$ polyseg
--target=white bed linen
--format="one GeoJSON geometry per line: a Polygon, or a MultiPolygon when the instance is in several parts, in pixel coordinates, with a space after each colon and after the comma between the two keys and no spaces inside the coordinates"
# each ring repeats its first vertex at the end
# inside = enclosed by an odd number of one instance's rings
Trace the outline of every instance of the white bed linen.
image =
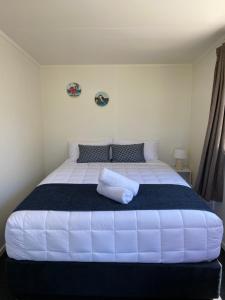
{"type": "MultiPolygon", "coordinates": [[[[141,210],[139,211],[111,211],[77,212],[49,211],[18,211],[11,214],[6,225],[6,249],[9,257],[19,260],[53,261],[120,262],[163,263],[196,262],[212,260],[218,257],[223,233],[222,221],[213,213],[205,211],[191,210],[141,210]]],[[[40,184],[55,183],[78,183],[82,184],[93,183],[98,183],[98,178],[101,168],[106,167],[137,181],[141,184],[149,183],[156,184],[171,184],[188,185],[175,171],[166,164],[159,161],[148,163],[118,163],[114,164],[106,163],[76,164],[67,159],[63,164],[43,180],[40,184]]]]}

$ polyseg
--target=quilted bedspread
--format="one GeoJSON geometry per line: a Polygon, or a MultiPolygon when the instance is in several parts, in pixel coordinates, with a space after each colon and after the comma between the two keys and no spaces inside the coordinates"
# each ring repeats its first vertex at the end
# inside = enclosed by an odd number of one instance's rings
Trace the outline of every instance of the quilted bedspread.
{"type": "Polygon", "coordinates": [[[164,263],[197,262],[213,260],[219,256],[223,230],[222,221],[205,205],[178,174],[167,165],[159,161],[140,164],[77,164],[68,160],[44,179],[36,189],[36,195],[32,203],[28,197],[9,218],[6,225],[6,247],[9,257],[19,260],[58,261],[119,262],[164,263]],[[104,166],[110,168],[141,183],[139,195],[128,205],[121,205],[98,195],[95,191],[99,173],[104,166]],[[101,203],[96,206],[97,198],[101,203]],[[66,186],[71,188],[62,191],[66,186]],[[79,201],[79,209],[77,205],[79,201]]]}

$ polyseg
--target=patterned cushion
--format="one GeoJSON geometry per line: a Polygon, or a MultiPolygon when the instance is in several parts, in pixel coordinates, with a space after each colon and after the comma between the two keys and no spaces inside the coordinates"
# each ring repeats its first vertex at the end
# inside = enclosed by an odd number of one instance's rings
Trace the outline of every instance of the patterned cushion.
{"type": "Polygon", "coordinates": [[[109,162],[110,160],[109,155],[110,145],[79,145],[81,144],[78,145],[79,149],[79,158],[77,159],[77,163],[81,163],[98,162],[109,162]]]}
{"type": "Polygon", "coordinates": [[[123,145],[115,144],[111,145],[112,151],[112,162],[145,162],[144,153],[144,143],[140,143],[142,144],[137,144],[123,145]]]}

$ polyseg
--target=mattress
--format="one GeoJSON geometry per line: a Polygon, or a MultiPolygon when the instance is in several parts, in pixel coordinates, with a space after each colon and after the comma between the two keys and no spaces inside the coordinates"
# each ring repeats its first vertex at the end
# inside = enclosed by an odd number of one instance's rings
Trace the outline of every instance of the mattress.
{"type": "MultiPolygon", "coordinates": [[[[6,242],[6,248],[8,256],[17,260],[52,261],[108,262],[158,263],[175,263],[211,261],[219,256],[223,230],[222,220],[213,213],[208,211],[185,209],[167,210],[97,211],[34,211],[26,210],[13,212],[7,221],[5,234],[6,242]]],[[[137,181],[141,184],[171,184],[189,186],[169,165],[158,161],[147,163],[119,163],[77,164],[67,160],[40,183],[40,185],[55,183],[86,184],[97,184],[99,173],[104,166],[137,181]]]]}

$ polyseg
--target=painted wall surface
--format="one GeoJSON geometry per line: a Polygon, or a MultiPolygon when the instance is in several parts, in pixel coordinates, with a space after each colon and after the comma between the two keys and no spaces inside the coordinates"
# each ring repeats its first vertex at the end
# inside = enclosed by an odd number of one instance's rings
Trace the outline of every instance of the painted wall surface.
{"type": "Polygon", "coordinates": [[[1,148],[0,162],[0,249],[4,243],[4,229],[6,220],[9,214],[15,207],[33,188],[43,175],[43,154],[41,113],[40,96],[40,69],[38,65],[25,55],[21,49],[17,48],[4,34],[0,34],[0,150],[1,148]]]}
{"type": "Polygon", "coordinates": [[[160,140],[160,159],[171,164],[173,149],[179,146],[188,147],[191,96],[192,86],[192,65],[124,65],[80,66],[41,66],[42,103],[44,123],[44,144],[45,172],[47,173],[60,164],[67,158],[67,146],[69,138],[80,139],[92,139],[106,137],[129,138],[156,138],[160,140]],[[67,84],[72,81],[78,82],[82,88],[81,96],[73,99],[67,95],[65,89],[67,84]],[[101,90],[106,91],[110,97],[110,103],[105,107],[98,107],[94,101],[95,93],[101,90]]]}
{"type": "Polygon", "coordinates": [[[191,156],[190,164],[193,174],[194,180],[196,177],[201,157],[201,154],[204,142],[207,126],[209,114],[213,81],[214,71],[215,66],[216,58],[215,50],[213,50],[193,65],[193,92],[191,106],[191,112],[190,135],[190,158],[191,156]]]}

